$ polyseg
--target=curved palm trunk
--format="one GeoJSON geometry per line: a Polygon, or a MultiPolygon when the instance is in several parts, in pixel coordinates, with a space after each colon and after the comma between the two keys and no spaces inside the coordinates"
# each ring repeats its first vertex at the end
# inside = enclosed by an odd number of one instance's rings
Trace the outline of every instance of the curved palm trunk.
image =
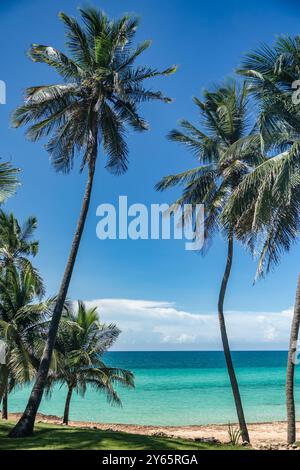
{"type": "Polygon", "coordinates": [[[2,419],[7,420],[8,418],[8,397],[7,388],[3,395],[2,402],[2,419]]]}
{"type": "Polygon", "coordinates": [[[233,255],[233,238],[231,233],[228,239],[228,249],[227,260],[219,295],[218,306],[218,315],[223,346],[224,353],[228,372],[235,403],[241,434],[243,441],[250,442],[248,431],[244,415],[238,384],[235,373],[230,350],[223,309],[224,305],[224,301],[227,285],[231,270],[233,255]]]}
{"type": "Polygon", "coordinates": [[[66,399],[64,412],[63,423],[64,424],[68,425],[69,419],[69,414],[70,404],[72,396],[73,388],[71,387],[69,387],[66,399]]]}
{"type": "Polygon", "coordinates": [[[297,344],[299,332],[300,320],[300,274],[298,280],[295,303],[293,319],[291,329],[289,350],[288,357],[287,369],[286,384],[286,396],[287,418],[287,442],[291,444],[295,443],[296,439],[296,419],[295,412],[294,389],[294,376],[296,359],[297,349],[297,344]]]}
{"type": "Polygon", "coordinates": [[[84,227],[88,211],[93,183],[95,168],[95,164],[97,153],[97,138],[94,138],[89,160],[89,173],[81,210],[77,226],[63,278],[57,298],[50,325],[46,343],[41,360],[35,383],[25,410],[22,416],[16,425],[9,434],[9,437],[23,437],[30,436],[33,431],[35,419],[43,394],[49,370],[59,324],[62,312],[66,298],[72,274],[84,227]]]}

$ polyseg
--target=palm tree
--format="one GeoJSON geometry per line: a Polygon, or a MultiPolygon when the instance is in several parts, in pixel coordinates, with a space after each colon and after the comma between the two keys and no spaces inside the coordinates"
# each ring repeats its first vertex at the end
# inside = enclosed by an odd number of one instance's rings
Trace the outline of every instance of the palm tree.
{"type": "Polygon", "coordinates": [[[27,266],[21,270],[17,270],[15,266],[11,266],[0,279],[0,339],[6,344],[6,359],[5,364],[0,365],[0,400],[2,400],[2,418],[7,419],[7,409],[8,393],[18,384],[23,384],[33,379],[39,362],[38,359],[41,348],[44,343],[42,340],[41,331],[44,326],[45,319],[49,312],[51,301],[37,302],[40,291],[37,287],[35,276],[31,269],[27,266]]]}
{"type": "MultiPolygon", "coordinates": [[[[262,137],[262,143],[268,158],[249,175],[245,179],[233,195],[223,218],[235,218],[238,229],[236,235],[241,239],[247,240],[252,249],[259,245],[259,259],[257,277],[261,277],[280,261],[282,253],[289,250],[298,237],[300,225],[300,106],[293,102],[292,95],[294,93],[293,82],[299,78],[300,62],[300,37],[279,37],[273,48],[266,46],[246,56],[239,72],[247,77],[252,91],[258,102],[259,115],[256,126],[262,137]]],[[[291,332],[287,367],[286,390],[287,419],[288,423],[287,442],[293,444],[296,440],[296,425],[294,391],[294,379],[295,359],[300,323],[300,277],[299,275],[291,332]]]]}
{"type": "MultiPolygon", "coordinates": [[[[32,238],[37,225],[37,221],[35,217],[29,217],[21,227],[19,223],[12,213],[8,214],[1,210],[0,213],[0,266],[2,281],[2,285],[5,285],[4,280],[7,276],[7,284],[11,283],[11,269],[31,273],[31,282],[35,284],[35,288],[37,295],[42,296],[44,292],[43,283],[38,272],[33,266],[28,257],[37,255],[38,251],[38,242],[32,238]]],[[[3,393],[2,414],[3,417],[7,416],[7,392],[3,393]]],[[[11,375],[9,379],[12,385],[14,384],[11,375]]],[[[2,373],[5,373],[5,367],[2,367],[2,373]]]]}
{"type": "Polygon", "coordinates": [[[69,421],[69,414],[70,404],[73,392],[77,392],[84,396],[88,386],[105,393],[109,402],[117,405],[121,405],[121,401],[117,393],[114,388],[114,384],[119,384],[129,387],[134,387],[134,383],[133,374],[126,370],[118,368],[105,366],[102,356],[117,339],[120,333],[119,329],[113,324],[106,325],[99,323],[97,308],[92,308],[88,309],[83,302],[78,301],[78,306],[77,313],[69,309],[63,317],[58,332],[55,349],[57,366],[55,371],[50,371],[48,379],[49,384],[59,383],[67,386],[67,394],[64,412],[63,423],[67,425],[69,421]]]}
{"type": "Polygon", "coordinates": [[[68,260],[57,298],[45,348],[41,361],[40,368],[27,405],[22,417],[10,434],[13,438],[32,434],[36,414],[43,394],[61,315],[70,282],[88,211],[93,183],[99,146],[102,145],[103,152],[107,157],[107,169],[117,175],[126,171],[128,163],[128,148],[126,142],[126,133],[128,128],[140,131],[148,129],[147,123],[140,116],[138,110],[139,104],[145,101],[159,100],[165,102],[171,101],[159,91],[148,90],[144,88],[144,80],[173,73],[177,67],[172,67],[160,72],[149,67],[141,66],[134,67],[134,62],[150,45],[150,41],[146,41],[133,48],[133,41],[138,25],[136,17],[124,16],[119,20],[109,20],[106,15],[92,8],[80,9],[83,27],[76,20],[63,13],[59,15],[67,29],[67,46],[71,57],[50,46],[33,45],[29,53],[33,61],[47,64],[59,73],[63,80],[62,84],[38,86],[28,89],[24,104],[17,109],[13,117],[15,127],[30,124],[26,135],[34,141],[48,135],[52,134],[47,146],[55,170],[67,173],[71,171],[76,153],[82,157],[81,170],[87,167],[88,177],[82,205],[68,260]]]}
{"type": "Polygon", "coordinates": [[[243,440],[249,442],[249,436],[243,410],[241,398],[232,360],[226,328],[224,313],[224,300],[232,265],[234,242],[234,223],[226,227],[222,224],[221,217],[222,210],[226,205],[230,195],[243,179],[262,158],[259,145],[260,137],[256,134],[247,134],[248,124],[248,90],[245,84],[240,87],[233,81],[211,92],[205,90],[203,102],[194,97],[195,103],[200,113],[200,120],[203,130],[186,120],[181,120],[181,130],[174,130],[168,135],[171,140],[183,144],[192,151],[200,163],[197,167],[179,174],[165,177],[157,186],[157,190],[164,190],[178,184],[184,185],[183,195],[174,204],[181,206],[185,204],[204,204],[205,210],[205,245],[208,246],[211,239],[216,231],[221,231],[227,241],[227,260],[218,298],[218,313],[222,342],[241,432],[243,440]]]}

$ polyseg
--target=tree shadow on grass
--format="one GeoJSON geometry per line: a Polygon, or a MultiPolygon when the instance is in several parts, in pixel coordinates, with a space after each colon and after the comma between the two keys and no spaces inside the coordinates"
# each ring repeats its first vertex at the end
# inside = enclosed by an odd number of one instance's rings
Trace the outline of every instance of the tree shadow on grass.
{"type": "Polygon", "coordinates": [[[47,449],[54,450],[170,450],[174,449],[179,450],[201,450],[224,449],[224,446],[213,446],[206,443],[196,442],[186,440],[165,438],[99,430],[62,427],[43,424],[38,424],[33,436],[21,439],[12,439],[7,437],[8,432],[12,427],[14,423],[1,423],[0,428],[0,450],[43,450],[47,449]]]}

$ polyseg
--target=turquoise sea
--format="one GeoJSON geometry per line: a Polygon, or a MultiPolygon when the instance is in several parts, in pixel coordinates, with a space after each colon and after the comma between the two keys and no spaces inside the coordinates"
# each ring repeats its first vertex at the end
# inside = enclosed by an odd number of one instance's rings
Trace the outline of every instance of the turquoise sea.
{"type": "MultiPolygon", "coordinates": [[[[159,425],[184,425],[235,422],[235,410],[222,352],[111,352],[105,357],[108,364],[133,370],[136,380],[136,390],[118,390],[123,402],[123,409],[110,406],[102,395],[92,390],[88,390],[85,399],[75,394],[71,404],[70,419],[102,422],[159,425]]],[[[285,378],[287,353],[280,351],[256,352],[234,352],[233,357],[239,382],[247,420],[253,422],[285,420],[285,378]]],[[[43,413],[61,416],[63,412],[66,389],[57,387],[49,399],[44,399],[40,408],[43,413]]],[[[26,402],[30,388],[28,387],[17,391],[9,397],[9,411],[22,411],[26,402]]],[[[296,370],[296,400],[300,406],[300,364],[296,370]]]]}

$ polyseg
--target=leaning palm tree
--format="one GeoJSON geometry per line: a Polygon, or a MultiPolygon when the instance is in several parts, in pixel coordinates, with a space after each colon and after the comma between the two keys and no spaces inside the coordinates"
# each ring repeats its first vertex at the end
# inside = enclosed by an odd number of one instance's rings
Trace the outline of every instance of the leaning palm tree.
{"type": "Polygon", "coordinates": [[[99,147],[107,158],[107,169],[115,174],[120,174],[126,171],[128,163],[128,148],[126,142],[126,133],[129,127],[140,132],[147,129],[147,123],[139,115],[139,104],[145,101],[159,100],[165,102],[171,101],[159,91],[148,90],[143,86],[146,79],[173,73],[177,67],[169,68],[161,72],[145,66],[134,66],[134,62],[150,45],[150,41],[146,41],[134,48],[133,41],[138,25],[136,17],[124,16],[119,20],[109,20],[106,15],[92,8],[80,9],[83,27],[76,20],[63,13],[59,15],[67,29],[67,47],[71,56],[66,55],[53,47],[41,45],[33,45],[29,53],[33,61],[47,64],[59,73],[63,80],[62,84],[31,87],[27,90],[25,102],[14,112],[13,121],[16,127],[29,124],[27,136],[34,141],[52,134],[47,146],[55,170],[67,173],[72,169],[75,155],[81,155],[81,170],[87,167],[88,177],[83,202],[65,271],[58,294],[46,345],[37,377],[24,413],[20,420],[9,435],[15,437],[24,436],[32,434],[36,414],[43,394],[60,319],[67,293],[80,243],[89,206],[99,147]]]}
{"type": "MultiPolygon", "coordinates": [[[[293,82],[299,78],[300,64],[300,36],[293,38],[279,36],[273,48],[266,46],[246,56],[239,72],[246,77],[258,104],[259,114],[256,126],[262,137],[263,146],[268,157],[253,173],[247,176],[233,195],[224,213],[224,219],[230,220],[235,219],[237,229],[236,236],[245,241],[259,254],[259,258],[257,274],[258,278],[269,272],[271,268],[278,264],[283,253],[290,250],[291,246],[297,239],[300,226],[300,106],[293,101],[293,82]]],[[[300,323],[300,277],[299,275],[291,332],[287,366],[286,397],[288,428],[287,437],[288,443],[294,443],[296,439],[296,422],[294,392],[294,381],[295,359],[300,323]]]]}
{"type": "Polygon", "coordinates": [[[88,386],[100,392],[105,393],[108,400],[111,404],[121,405],[121,401],[117,393],[114,388],[114,384],[119,384],[129,387],[134,387],[133,373],[123,369],[107,366],[103,361],[103,355],[111,346],[116,341],[121,331],[113,324],[106,325],[99,322],[97,308],[92,308],[88,309],[83,302],[78,301],[78,308],[76,312],[68,309],[66,313],[62,318],[58,332],[55,348],[56,358],[56,367],[54,371],[50,371],[48,379],[50,387],[56,383],[67,386],[67,395],[66,399],[63,419],[63,423],[67,425],[69,421],[69,414],[71,399],[74,392],[79,393],[84,396],[88,386]]]}
{"type": "Polygon", "coordinates": [[[36,278],[31,269],[27,265],[23,270],[18,270],[13,266],[6,271],[4,276],[0,276],[0,339],[6,344],[6,357],[5,364],[0,365],[0,402],[2,399],[2,418],[7,419],[8,399],[8,394],[17,385],[23,384],[32,380],[35,374],[39,363],[38,359],[39,353],[43,343],[41,332],[51,305],[51,301],[39,301],[40,293],[40,287],[37,288],[36,278]]]}
{"type": "Polygon", "coordinates": [[[204,204],[205,212],[204,227],[205,243],[203,248],[208,247],[213,235],[217,231],[221,231],[227,241],[227,260],[218,298],[218,315],[224,352],[235,403],[241,434],[244,441],[250,442],[241,399],[230,350],[224,315],[224,300],[232,265],[234,244],[234,223],[227,228],[223,225],[220,217],[223,209],[226,205],[230,195],[243,179],[262,159],[260,148],[260,136],[255,133],[248,135],[248,90],[245,84],[240,87],[233,81],[211,92],[204,91],[204,100],[194,99],[200,113],[202,130],[185,120],[181,121],[181,130],[173,130],[168,137],[173,141],[181,143],[194,153],[201,165],[182,173],[165,177],[157,186],[157,190],[164,190],[178,184],[184,185],[183,194],[176,202],[174,207],[186,204],[204,204]]]}

